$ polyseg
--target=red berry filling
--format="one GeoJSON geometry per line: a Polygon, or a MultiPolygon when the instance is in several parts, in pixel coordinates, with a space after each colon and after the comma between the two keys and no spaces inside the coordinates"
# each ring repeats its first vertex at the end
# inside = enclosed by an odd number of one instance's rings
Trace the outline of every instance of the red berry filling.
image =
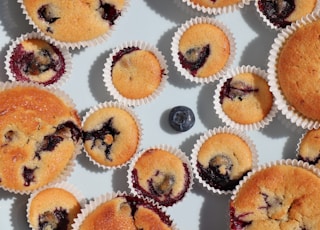
{"type": "Polygon", "coordinates": [[[267,0],[260,0],[258,3],[259,9],[273,24],[282,28],[286,27],[286,26],[291,24],[291,22],[285,20],[294,10],[295,8],[295,1],[293,0],[280,0],[282,1],[276,0],[271,0],[273,1],[267,0]]]}
{"type": "Polygon", "coordinates": [[[189,186],[190,182],[190,176],[187,165],[183,163],[185,170],[185,178],[184,189],[177,195],[173,198],[172,191],[173,187],[175,183],[175,176],[172,174],[167,174],[157,170],[154,175],[154,178],[149,178],[147,181],[149,186],[147,190],[140,186],[138,177],[139,177],[137,169],[133,169],[132,173],[133,187],[138,190],[141,194],[151,198],[159,203],[160,205],[169,206],[175,203],[183,198],[189,186]],[[155,183],[155,177],[159,177],[162,179],[160,183],[155,183]]]}
{"type": "Polygon", "coordinates": [[[56,208],[53,212],[49,211],[45,212],[39,216],[38,220],[39,222],[39,230],[53,229],[60,230],[66,230],[68,229],[68,225],[70,221],[68,218],[68,215],[67,210],[64,209],[60,207],[61,208],[56,208]]]}
{"type": "Polygon", "coordinates": [[[112,158],[110,157],[112,145],[112,142],[108,144],[105,140],[105,136],[109,135],[111,136],[113,140],[117,138],[115,137],[121,133],[118,130],[113,127],[113,117],[107,121],[103,124],[101,128],[96,130],[85,132],[83,132],[83,138],[84,142],[90,140],[92,141],[91,150],[95,147],[103,148],[104,150],[105,156],[108,160],[112,161],[112,158]]]}
{"type": "Polygon", "coordinates": [[[222,105],[224,97],[225,98],[228,98],[232,100],[237,100],[241,101],[249,94],[255,93],[259,91],[259,89],[248,86],[245,82],[239,81],[233,81],[232,77],[226,80],[226,81],[222,87],[221,91],[220,92],[220,102],[222,105]]]}
{"type": "Polygon", "coordinates": [[[210,54],[210,46],[208,43],[208,45],[201,47],[197,47],[191,48],[184,53],[179,52],[178,54],[180,62],[183,68],[187,69],[193,76],[196,76],[197,72],[205,63],[207,59],[210,54]]]}
{"type": "Polygon", "coordinates": [[[25,81],[29,82],[32,81],[29,77],[39,75],[50,70],[54,71],[54,75],[48,80],[44,82],[40,82],[44,85],[49,85],[58,81],[65,72],[65,62],[64,58],[62,54],[58,48],[52,45],[51,46],[55,54],[55,58],[49,50],[45,49],[41,49],[37,51],[29,52],[25,50],[21,43],[14,50],[10,62],[10,68],[15,77],[17,81],[25,81]]]}
{"type": "Polygon", "coordinates": [[[230,216],[231,230],[244,230],[246,226],[250,225],[251,223],[251,221],[247,221],[241,220],[245,217],[253,213],[245,213],[238,216],[235,216],[235,209],[232,207],[230,207],[230,216]]]}

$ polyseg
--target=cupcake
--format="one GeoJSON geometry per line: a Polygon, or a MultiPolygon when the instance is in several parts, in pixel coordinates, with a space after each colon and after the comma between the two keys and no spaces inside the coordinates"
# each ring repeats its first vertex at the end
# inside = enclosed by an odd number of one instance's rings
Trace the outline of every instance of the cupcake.
{"type": "Polygon", "coordinates": [[[159,204],[159,205],[169,207],[183,200],[183,199],[192,186],[193,182],[192,168],[188,159],[184,153],[181,150],[173,148],[169,146],[155,146],[140,151],[138,155],[136,155],[129,165],[128,174],[128,181],[129,187],[132,193],[142,197],[145,197],[159,204]]]}
{"type": "Polygon", "coordinates": [[[308,130],[303,134],[299,140],[299,142],[297,148],[297,159],[306,162],[319,168],[320,168],[320,161],[319,163],[320,157],[320,130],[318,129],[311,129],[313,130],[308,130]]]}
{"type": "Polygon", "coordinates": [[[31,229],[62,229],[71,230],[71,226],[74,220],[80,212],[82,203],[84,200],[80,192],[77,191],[72,185],[65,183],[61,183],[48,187],[44,188],[36,192],[32,193],[28,201],[27,208],[27,218],[31,229]]]}
{"type": "Polygon", "coordinates": [[[250,4],[250,0],[183,0],[181,1],[185,3],[191,8],[203,13],[217,15],[219,14],[232,12],[239,9],[243,8],[245,5],[249,5],[250,4]]]}
{"type": "Polygon", "coordinates": [[[240,66],[228,71],[220,81],[215,91],[214,98],[214,107],[220,119],[228,126],[244,130],[256,130],[261,128],[270,123],[275,116],[277,109],[273,102],[274,98],[270,90],[267,80],[267,73],[261,69],[254,66],[240,66]]]}
{"type": "Polygon", "coordinates": [[[118,101],[130,106],[136,106],[150,102],[158,96],[162,90],[167,79],[168,72],[165,58],[157,48],[144,42],[134,41],[125,43],[120,46],[115,48],[106,61],[103,75],[105,84],[111,95],[118,101]]]}
{"type": "Polygon", "coordinates": [[[107,194],[96,198],[84,207],[73,225],[73,230],[89,230],[93,229],[102,230],[106,230],[110,229],[115,230],[120,230],[152,229],[156,226],[157,229],[162,230],[176,229],[175,225],[168,214],[163,209],[148,201],[130,194],[122,193],[119,192],[114,194],[107,194]]]}
{"type": "Polygon", "coordinates": [[[261,16],[264,22],[273,29],[281,29],[299,20],[303,17],[315,11],[319,8],[319,4],[317,0],[311,0],[307,1],[299,0],[290,0],[292,1],[284,0],[277,0],[273,1],[267,0],[255,0],[255,5],[258,12],[259,16],[261,16]]]}
{"type": "Polygon", "coordinates": [[[199,138],[193,148],[191,157],[191,161],[195,177],[203,186],[205,188],[215,193],[222,194],[232,193],[236,186],[243,177],[257,166],[258,160],[257,154],[255,146],[249,138],[245,134],[238,130],[227,127],[219,127],[208,131],[199,138]]]}
{"type": "Polygon", "coordinates": [[[230,229],[234,230],[239,229],[320,229],[320,224],[318,202],[320,202],[320,196],[319,192],[320,186],[319,171],[307,164],[300,161],[290,160],[283,160],[262,166],[248,175],[240,184],[231,198],[230,207],[230,229]]]}
{"type": "Polygon", "coordinates": [[[82,123],[83,139],[83,143],[84,149],[88,157],[97,165],[104,168],[115,167],[120,167],[127,163],[138,150],[141,142],[141,138],[142,134],[141,125],[139,120],[132,110],[128,107],[116,102],[104,102],[90,109],[85,116],[82,123]]]}
{"type": "Polygon", "coordinates": [[[6,71],[11,81],[29,82],[41,84],[45,86],[57,86],[62,84],[70,74],[71,68],[71,56],[67,49],[61,48],[51,43],[43,38],[38,33],[31,33],[25,34],[16,39],[10,46],[7,52],[5,64],[6,71]]]}
{"type": "Polygon", "coordinates": [[[319,13],[314,13],[307,16],[302,20],[282,30],[274,42],[268,58],[268,76],[270,88],[275,97],[275,102],[279,110],[293,123],[304,128],[310,129],[319,127],[320,113],[320,109],[317,105],[320,100],[320,93],[318,89],[320,82],[319,76],[320,68],[317,61],[320,57],[320,42],[318,38],[320,35],[320,28],[319,13]]]}
{"type": "Polygon", "coordinates": [[[187,79],[193,82],[200,83],[208,83],[218,79],[225,70],[230,67],[233,61],[235,53],[235,44],[233,36],[229,30],[220,22],[214,19],[207,17],[195,17],[182,24],[175,33],[171,45],[171,51],[174,64],[179,72],[187,79]]]}
{"type": "Polygon", "coordinates": [[[80,119],[74,105],[67,95],[57,89],[53,91],[40,86],[28,83],[2,83],[0,86],[0,109],[1,113],[0,126],[0,187],[11,192],[24,194],[29,193],[44,186],[61,180],[68,176],[72,169],[74,157],[79,153],[81,141],[81,126],[80,119]]]}
{"type": "Polygon", "coordinates": [[[126,0],[120,0],[116,1],[110,0],[89,0],[85,1],[79,0],[71,1],[53,0],[49,1],[41,0],[18,0],[25,15],[30,24],[41,34],[49,38],[54,42],[69,48],[77,48],[91,46],[106,40],[112,29],[126,7],[126,0]]]}

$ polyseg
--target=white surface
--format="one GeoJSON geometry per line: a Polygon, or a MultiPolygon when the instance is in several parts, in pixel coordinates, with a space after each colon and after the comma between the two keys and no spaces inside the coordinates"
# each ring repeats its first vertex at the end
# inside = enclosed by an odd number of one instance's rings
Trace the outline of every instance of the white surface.
{"type": "MultiPolygon", "coordinates": [[[[142,106],[135,109],[142,121],[144,132],[142,147],[146,147],[158,144],[166,144],[179,147],[189,155],[196,140],[202,133],[211,128],[223,125],[213,110],[212,98],[216,83],[204,85],[197,85],[183,79],[175,69],[171,59],[170,48],[171,39],[178,26],[194,16],[179,7],[177,3],[171,0],[130,0],[130,6],[127,11],[119,20],[109,40],[102,44],[95,47],[73,51],[73,67],[72,76],[62,88],[73,98],[81,115],[92,106],[100,102],[111,99],[103,85],[102,76],[103,65],[112,48],[130,40],[142,40],[157,46],[166,57],[169,68],[169,79],[165,89],[158,99],[147,105],[142,106]],[[167,120],[168,110],[174,105],[185,105],[191,107],[196,114],[196,123],[192,129],[184,133],[175,133],[169,126],[167,120]]],[[[255,65],[266,70],[268,51],[277,33],[268,28],[257,15],[253,2],[248,6],[235,12],[217,16],[233,33],[237,44],[236,59],[233,65],[255,65]]],[[[208,192],[195,181],[194,187],[182,202],[168,209],[174,221],[181,230],[229,229],[228,204],[230,196],[213,194],[208,192]]],[[[294,128],[278,113],[273,122],[262,130],[247,133],[256,145],[258,151],[260,164],[283,158],[294,158],[296,145],[302,131],[294,128]]],[[[77,158],[75,170],[68,181],[81,190],[86,197],[90,198],[112,191],[128,191],[126,179],[126,167],[116,170],[103,170],[96,167],[82,154],[77,158]]],[[[20,6],[13,0],[1,0],[0,5],[0,80],[7,80],[4,69],[4,57],[11,40],[21,35],[32,30],[21,13],[20,6]]],[[[28,196],[16,195],[0,190],[0,228],[5,230],[18,229],[28,229],[25,210],[28,196]]]]}

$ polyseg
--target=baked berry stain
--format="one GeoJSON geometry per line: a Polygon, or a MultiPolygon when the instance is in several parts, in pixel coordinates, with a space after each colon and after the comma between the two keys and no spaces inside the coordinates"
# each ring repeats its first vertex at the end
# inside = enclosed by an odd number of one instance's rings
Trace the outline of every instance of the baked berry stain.
{"type": "MultiPolygon", "coordinates": [[[[61,18],[57,16],[53,6],[49,4],[45,4],[47,5],[42,5],[37,11],[39,18],[43,20],[49,25],[53,23],[57,21],[57,20],[61,18]]],[[[49,26],[48,26],[46,30],[48,32],[49,32],[53,33],[52,28],[49,26]]]]}
{"type": "Polygon", "coordinates": [[[197,72],[205,63],[207,59],[210,54],[210,46],[209,44],[202,47],[197,47],[191,48],[184,53],[178,52],[179,60],[183,68],[187,69],[191,74],[192,76],[196,76],[197,72]]]}
{"type": "Polygon", "coordinates": [[[117,52],[113,57],[112,63],[112,67],[125,55],[137,50],[140,50],[140,48],[136,47],[127,47],[125,48],[124,48],[117,52]]]}
{"type": "Polygon", "coordinates": [[[297,159],[300,160],[305,161],[303,162],[308,162],[309,164],[314,165],[318,164],[320,160],[320,152],[317,157],[312,159],[309,157],[303,157],[300,155],[298,155],[297,159]]]}
{"type": "Polygon", "coordinates": [[[24,186],[29,187],[31,183],[35,181],[35,177],[34,172],[37,168],[37,167],[33,169],[31,168],[29,168],[25,166],[23,167],[23,171],[22,175],[24,179],[24,186]]]}
{"type": "Polygon", "coordinates": [[[146,208],[152,211],[158,215],[162,221],[164,223],[168,226],[171,226],[172,224],[172,220],[170,220],[169,216],[166,215],[165,212],[160,211],[156,206],[151,204],[152,203],[147,202],[141,198],[139,198],[135,196],[130,196],[124,195],[123,197],[127,198],[126,199],[126,203],[123,203],[123,206],[129,205],[131,209],[131,214],[134,220],[135,218],[135,214],[138,210],[141,207],[146,208]]]}
{"type": "Polygon", "coordinates": [[[110,157],[113,140],[115,140],[117,135],[121,134],[118,130],[113,127],[113,116],[106,121],[100,129],[95,130],[86,132],[84,130],[83,134],[83,138],[84,142],[90,140],[92,141],[91,150],[95,147],[104,149],[105,156],[108,160],[112,161],[111,157],[110,157]],[[106,139],[110,140],[111,137],[112,141],[111,142],[107,141],[106,140],[106,139]]]}
{"type": "Polygon", "coordinates": [[[291,22],[285,20],[295,9],[295,0],[260,0],[258,3],[259,10],[276,26],[283,28],[287,27],[286,26],[291,24],[291,22]]]}
{"type": "Polygon", "coordinates": [[[42,214],[38,217],[39,226],[39,230],[45,230],[49,229],[56,230],[67,230],[69,222],[67,210],[66,210],[62,208],[56,208],[53,212],[49,211],[47,211],[42,214]]]}
{"type": "Polygon", "coordinates": [[[259,89],[251,87],[244,82],[242,81],[238,81],[232,79],[232,78],[228,78],[222,87],[220,94],[220,103],[222,104],[225,97],[230,99],[233,100],[237,100],[242,101],[246,96],[253,93],[257,93],[259,90],[259,89]]]}
{"type": "Polygon", "coordinates": [[[45,151],[49,151],[50,152],[54,150],[57,145],[65,139],[67,138],[71,138],[75,144],[76,143],[77,143],[81,137],[81,132],[79,128],[71,121],[64,122],[66,123],[61,124],[56,127],[56,131],[53,134],[45,136],[43,140],[35,152],[35,157],[39,160],[41,160],[41,153],[45,151]]]}
{"type": "Polygon", "coordinates": [[[133,169],[132,174],[133,187],[142,195],[149,197],[157,202],[161,205],[165,206],[169,206],[175,203],[183,198],[187,190],[190,183],[190,174],[187,166],[184,162],[183,164],[185,171],[185,177],[184,189],[178,194],[174,197],[172,195],[172,189],[174,185],[173,177],[175,177],[173,175],[169,175],[159,171],[156,172],[155,175],[159,174],[166,175],[167,178],[164,177],[164,180],[156,186],[151,184],[153,183],[153,178],[151,178],[147,180],[149,185],[148,190],[148,191],[141,186],[138,181],[139,181],[139,177],[137,169],[133,169]]]}
{"type": "Polygon", "coordinates": [[[222,154],[219,154],[211,159],[209,163],[209,165],[206,169],[201,163],[197,162],[197,167],[200,177],[205,181],[212,187],[223,190],[231,190],[235,188],[241,178],[237,179],[231,179],[230,176],[232,171],[233,165],[232,161],[229,157],[222,154]]]}
{"type": "Polygon", "coordinates": [[[103,19],[108,21],[110,25],[114,25],[115,20],[121,15],[121,11],[116,9],[114,5],[108,3],[102,2],[104,1],[100,0],[100,6],[98,10],[98,11],[103,19]]]}
{"type": "Polygon", "coordinates": [[[10,68],[13,73],[18,81],[31,81],[29,75],[36,76],[48,71],[51,70],[55,73],[52,78],[47,81],[41,84],[47,85],[51,84],[55,82],[64,74],[65,70],[65,63],[64,58],[62,54],[58,48],[54,46],[51,47],[56,55],[56,58],[53,58],[53,54],[49,50],[45,49],[41,49],[37,51],[31,52],[24,50],[23,46],[20,43],[15,49],[11,58],[10,64],[10,68]]]}
{"type": "Polygon", "coordinates": [[[235,209],[232,207],[230,207],[230,215],[231,229],[234,230],[242,230],[246,228],[247,226],[251,225],[252,221],[243,221],[242,219],[247,216],[251,214],[253,214],[253,212],[250,212],[242,214],[238,216],[235,216],[235,209]]]}
{"type": "Polygon", "coordinates": [[[155,175],[153,176],[156,178],[152,178],[148,180],[149,190],[152,193],[158,196],[163,196],[161,195],[169,196],[171,195],[173,186],[174,186],[175,182],[175,176],[171,174],[166,174],[159,171],[156,171],[155,175]],[[158,179],[159,177],[160,178],[160,182],[158,179]]]}

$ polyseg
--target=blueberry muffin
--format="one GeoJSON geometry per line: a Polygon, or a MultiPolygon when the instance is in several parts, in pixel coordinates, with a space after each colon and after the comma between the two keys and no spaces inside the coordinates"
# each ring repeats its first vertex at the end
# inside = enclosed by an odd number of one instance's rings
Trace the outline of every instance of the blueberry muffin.
{"type": "Polygon", "coordinates": [[[270,165],[262,168],[255,172],[246,179],[245,179],[232,198],[230,204],[230,229],[234,230],[239,229],[320,229],[320,224],[318,203],[320,200],[320,196],[319,192],[320,186],[320,181],[319,176],[309,169],[301,167],[296,164],[286,163],[279,163],[270,165]]]}
{"type": "Polygon", "coordinates": [[[192,179],[192,170],[186,157],[183,158],[183,155],[179,156],[178,153],[171,149],[163,147],[155,147],[143,150],[131,163],[128,174],[128,180],[129,186],[133,193],[139,196],[148,197],[163,206],[170,206],[182,200],[191,187],[192,179]]]}
{"type": "MultiPolygon", "coordinates": [[[[320,94],[318,88],[320,81],[319,76],[320,68],[317,61],[320,57],[319,46],[320,46],[320,42],[318,38],[320,35],[320,20],[309,20],[308,23],[300,24],[302,25],[293,29],[291,34],[287,35],[280,47],[278,48],[277,59],[271,62],[270,61],[268,73],[271,83],[277,88],[273,88],[274,92],[278,91],[276,99],[283,108],[287,108],[285,113],[294,112],[300,116],[313,121],[320,121],[320,109],[317,105],[320,100],[320,94]],[[287,105],[284,107],[282,104],[282,96],[284,101],[287,105]]],[[[272,60],[270,56],[268,60],[272,60]]]]}
{"type": "Polygon", "coordinates": [[[125,104],[134,106],[144,104],[155,98],[162,90],[167,78],[167,67],[165,59],[161,52],[156,47],[142,42],[134,41],[123,44],[120,46],[115,48],[106,61],[103,75],[105,84],[111,95],[117,100],[125,104]]]}
{"type": "Polygon", "coordinates": [[[261,127],[268,123],[271,118],[272,114],[271,115],[273,104],[273,97],[266,79],[266,73],[258,68],[247,66],[243,66],[228,72],[217,87],[215,94],[215,108],[220,118],[229,125],[233,124],[246,125],[251,125],[255,124],[259,127],[261,127]],[[267,121],[268,114],[269,116],[267,121]]]}
{"type": "Polygon", "coordinates": [[[39,31],[55,40],[66,44],[71,43],[71,44],[91,41],[95,39],[100,38],[110,32],[111,28],[115,23],[117,19],[121,16],[123,10],[126,4],[125,0],[85,0],[87,1],[79,0],[72,1],[54,0],[19,0],[24,11],[30,21],[39,31]]]}
{"type": "Polygon", "coordinates": [[[226,27],[217,21],[207,17],[197,17],[188,21],[180,27],[173,38],[171,50],[175,66],[176,66],[183,76],[192,81],[201,82],[209,82],[215,80],[232,62],[234,50],[235,52],[234,42],[230,32],[226,28],[226,27]]]}
{"type": "Polygon", "coordinates": [[[311,0],[307,1],[301,0],[256,0],[256,5],[257,9],[261,16],[271,24],[275,28],[284,28],[289,25],[296,21],[313,12],[317,6],[317,0],[311,0]]]}
{"type": "Polygon", "coordinates": [[[128,162],[133,155],[138,151],[141,135],[140,125],[137,118],[129,108],[116,103],[105,103],[88,112],[83,121],[82,130],[83,128],[83,142],[84,148],[89,157],[100,166],[111,167],[120,166],[128,162]]]}
{"type": "Polygon", "coordinates": [[[19,38],[17,40],[8,51],[6,59],[6,68],[10,80],[15,81],[30,82],[42,84],[45,86],[52,85],[56,83],[67,75],[70,68],[69,63],[71,57],[67,51],[54,45],[34,34],[27,35],[19,38]]]}
{"type": "Polygon", "coordinates": [[[81,125],[79,116],[73,105],[66,95],[63,96],[62,92],[58,94],[54,93],[39,86],[34,86],[30,84],[21,84],[5,83],[0,85],[0,109],[1,113],[0,126],[0,186],[10,191],[22,193],[29,193],[47,184],[60,179],[69,171],[76,153],[78,152],[81,141],[81,125]]]}
{"type": "Polygon", "coordinates": [[[70,192],[63,188],[55,187],[50,187],[42,190],[32,195],[32,199],[31,197],[28,204],[28,221],[32,229],[60,229],[71,230],[71,226],[78,213],[80,213],[81,205],[79,199],[70,192]]]}
{"type": "Polygon", "coordinates": [[[243,2],[243,0],[191,0],[189,1],[195,4],[199,5],[203,7],[218,8],[230,6],[243,2]]]}
{"type": "Polygon", "coordinates": [[[248,137],[247,137],[242,133],[230,128],[221,127],[209,131],[200,137],[194,147],[192,153],[192,165],[196,177],[204,187],[214,192],[227,194],[231,192],[243,177],[255,167],[257,163],[256,151],[255,147],[248,137]]]}
{"type": "Polygon", "coordinates": [[[82,215],[79,215],[77,222],[73,229],[86,230],[96,229],[97,230],[120,230],[127,229],[125,230],[148,229],[154,229],[155,225],[160,230],[165,230],[174,229],[172,221],[169,216],[162,209],[147,201],[134,196],[125,194],[123,195],[118,195],[110,199],[102,200],[93,205],[92,208],[88,207],[82,210],[82,215]]]}
{"type": "Polygon", "coordinates": [[[320,161],[319,163],[320,157],[320,130],[318,129],[314,129],[310,130],[307,130],[300,139],[297,150],[297,159],[308,163],[314,165],[319,168],[320,168],[320,161]]]}

